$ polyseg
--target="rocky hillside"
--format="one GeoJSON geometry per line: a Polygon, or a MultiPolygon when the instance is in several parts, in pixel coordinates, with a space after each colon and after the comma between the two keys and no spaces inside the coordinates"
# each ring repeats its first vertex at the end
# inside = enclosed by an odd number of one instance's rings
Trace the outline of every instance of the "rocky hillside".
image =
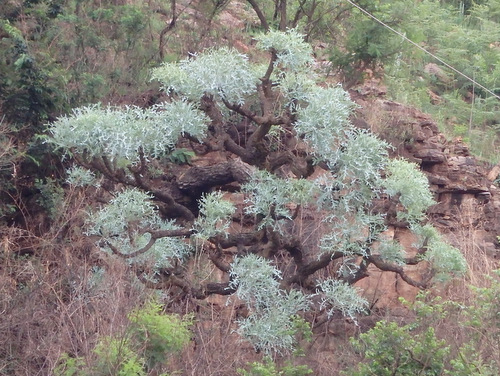
{"type": "MultiPolygon", "coordinates": [[[[0,51],[6,52],[0,64],[0,170],[0,375],[98,374],[91,368],[107,362],[109,344],[125,344],[134,332],[131,323],[149,300],[158,300],[159,317],[186,315],[186,341],[179,355],[162,350],[163,363],[146,374],[219,375],[293,375],[380,374],[376,372],[350,372],[371,359],[351,341],[388,323],[395,324],[399,331],[372,335],[394,343],[404,357],[419,345],[429,354],[429,344],[449,348],[452,355],[438,356],[448,369],[433,374],[454,374],[453,358],[457,353],[469,364],[491,363],[499,369],[500,356],[497,309],[492,316],[479,310],[485,306],[469,286],[490,286],[483,282],[500,264],[500,188],[497,180],[499,168],[477,159],[462,138],[445,136],[432,116],[392,100],[380,77],[391,68],[389,63],[378,59],[382,50],[401,55],[399,40],[393,45],[347,3],[304,1],[287,25],[286,0],[272,2],[244,1],[202,1],[138,2],[134,0],[93,2],[46,0],[21,2],[8,0],[0,10],[0,51]],[[417,238],[396,214],[405,210],[398,194],[373,195],[363,208],[367,215],[383,213],[387,230],[369,244],[376,254],[350,253],[343,257],[334,242],[330,254],[318,252],[326,216],[321,211],[286,201],[284,217],[275,212],[276,204],[268,204],[273,222],[293,213],[281,232],[263,227],[254,232],[260,215],[246,212],[249,194],[241,186],[258,167],[273,172],[284,187],[303,177],[312,180],[330,167],[309,157],[310,147],[294,129],[295,113],[272,122],[249,111],[254,109],[271,110],[281,94],[244,108],[223,101],[220,108],[206,96],[199,105],[211,118],[207,139],[199,144],[195,137],[175,139],[173,152],[160,158],[140,157],[140,168],[124,158],[112,166],[104,155],[101,163],[69,152],[62,162],[49,146],[45,124],[83,103],[103,102],[124,106],[137,105],[137,113],[150,110],[153,105],[172,100],[150,81],[150,69],[165,61],[178,61],[213,46],[232,46],[256,63],[264,53],[255,51],[256,34],[278,24],[282,30],[298,25],[300,19],[308,23],[307,36],[319,61],[306,66],[317,69],[317,85],[342,83],[358,106],[351,120],[356,127],[370,130],[393,146],[390,155],[417,163],[427,175],[436,204],[427,211],[427,218],[468,260],[468,274],[428,290],[429,323],[420,327],[411,304],[401,304],[400,297],[414,303],[419,289],[402,280],[429,281],[434,275],[429,262],[417,257],[428,251],[427,235],[420,234],[420,249],[416,249],[417,238]],[[150,211],[162,213],[161,221],[151,221],[151,228],[139,229],[143,220],[130,221],[128,236],[133,247],[135,234],[152,236],[145,246],[126,254],[113,243],[118,236],[113,229],[105,241],[102,228],[89,231],[89,212],[98,213],[129,185],[158,196],[150,211]],[[274,352],[272,359],[241,335],[240,325],[261,307],[267,307],[293,289],[310,292],[312,309],[305,305],[279,322],[293,324],[293,328],[273,336],[276,340],[295,332],[298,353],[274,352]],[[154,261],[133,263],[161,238],[189,236],[202,231],[200,200],[216,190],[236,208],[226,233],[209,237],[210,241],[194,241],[185,264],[176,260],[157,269],[154,261]],[[269,298],[264,305],[237,298],[231,268],[237,256],[259,254],[281,269],[261,285],[269,298]],[[327,312],[318,280],[339,276],[344,259],[359,263],[359,275],[346,279],[357,287],[368,308],[346,316],[342,310],[327,312]],[[439,295],[445,301],[459,304],[462,312],[478,311],[474,333],[485,335],[470,343],[470,316],[450,311],[446,319],[431,299],[439,295]],[[96,170],[84,187],[68,183],[68,169],[74,161],[96,170]],[[379,254],[384,241],[403,246],[389,267],[379,254]],[[154,226],[168,217],[186,228],[159,231],[154,226]],[[274,371],[256,373],[241,371],[265,364],[274,371]],[[272,295],[270,285],[282,279],[280,294],[272,295]],[[286,126],[274,133],[264,127],[283,122],[286,126]],[[401,345],[401,332],[411,339],[409,349],[401,345]],[[350,36],[369,35],[368,41],[349,40],[350,36]],[[235,114],[227,119],[220,109],[225,106],[235,114]],[[292,367],[306,364],[312,372],[292,367]],[[425,336],[428,328],[438,335],[425,336]],[[303,5],[313,5],[309,14],[303,5]]],[[[427,94],[449,104],[442,91],[456,82],[437,67],[419,73],[427,94]]],[[[338,237],[363,237],[368,227],[352,227],[351,208],[334,217],[349,230],[338,237]]],[[[149,335],[130,352],[119,352],[127,361],[136,359],[142,374],[149,335]]],[[[470,87],[462,85],[461,112],[469,114],[470,87]]],[[[485,136],[497,122],[486,117],[477,126],[485,136]]],[[[449,126],[471,131],[459,117],[449,126]]],[[[188,241],[184,238],[161,249],[172,249],[174,244],[183,250],[188,241]]],[[[265,332],[278,309],[261,320],[265,332]]],[[[376,148],[371,147],[353,157],[356,162],[376,148]]],[[[419,18],[399,21],[402,25],[421,24],[419,18]]],[[[414,367],[427,369],[427,362],[418,358],[414,367]]],[[[274,86],[267,80],[265,92],[273,94],[274,86]]],[[[226,226],[216,217],[214,229],[226,226]]],[[[150,202],[143,194],[136,202],[150,202]]],[[[135,136],[153,133],[142,129],[135,136]]],[[[171,327],[161,335],[172,336],[171,327]]],[[[119,217],[119,209],[107,221],[119,217]]],[[[484,98],[477,94],[478,108],[484,98]]],[[[345,195],[340,189],[336,200],[345,195]]]]}
{"type": "MultiPolygon", "coordinates": [[[[461,138],[450,140],[439,131],[437,123],[431,116],[416,109],[387,99],[386,90],[378,81],[370,81],[351,92],[351,96],[359,105],[354,121],[360,127],[369,128],[394,146],[393,157],[402,157],[419,164],[428,177],[431,189],[437,203],[429,211],[429,220],[447,236],[449,242],[461,250],[468,259],[472,274],[484,272],[484,268],[490,269],[498,267],[500,259],[500,245],[498,236],[500,232],[500,188],[493,182],[498,174],[495,167],[473,156],[461,138]]],[[[398,284],[398,277],[394,275],[383,275],[373,269],[371,277],[360,284],[369,296],[381,306],[390,306],[397,302],[399,296],[414,297],[418,290],[404,283],[398,284]]],[[[414,241],[407,230],[394,224],[388,231],[388,235],[397,239],[409,249],[414,241]]]]}

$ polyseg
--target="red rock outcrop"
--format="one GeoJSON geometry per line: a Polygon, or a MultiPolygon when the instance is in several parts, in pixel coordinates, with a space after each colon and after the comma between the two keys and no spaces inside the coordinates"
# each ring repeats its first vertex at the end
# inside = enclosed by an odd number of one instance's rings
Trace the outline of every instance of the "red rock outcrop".
{"type": "MultiPolygon", "coordinates": [[[[500,188],[492,182],[494,167],[471,155],[468,147],[461,139],[449,140],[438,130],[437,124],[430,116],[410,107],[384,99],[385,90],[374,85],[370,85],[351,94],[353,98],[361,107],[358,109],[354,123],[369,128],[394,146],[393,154],[417,163],[428,176],[431,190],[434,194],[437,204],[430,208],[428,213],[429,219],[448,239],[453,245],[462,250],[468,260],[481,256],[489,259],[492,265],[498,264],[500,257],[500,246],[498,237],[500,233],[500,188]]],[[[398,277],[389,273],[379,273],[374,270],[372,276],[359,285],[365,290],[365,295],[381,306],[392,306],[400,295],[411,299],[416,294],[417,290],[400,282],[398,277]]],[[[402,229],[392,228],[387,232],[411,249],[411,235],[402,229]]],[[[473,266],[470,271],[474,273],[473,266]]]]}

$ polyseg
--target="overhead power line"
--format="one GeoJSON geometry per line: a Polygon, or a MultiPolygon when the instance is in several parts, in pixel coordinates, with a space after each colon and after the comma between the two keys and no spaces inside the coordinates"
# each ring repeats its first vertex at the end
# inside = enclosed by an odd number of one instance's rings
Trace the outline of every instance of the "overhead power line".
{"type": "Polygon", "coordinates": [[[405,40],[425,53],[429,55],[454,72],[458,74],[471,82],[475,85],[481,88],[496,98],[500,100],[500,96],[494,93],[494,92],[478,82],[474,79],[468,76],[452,66],[439,57],[413,41],[407,37],[402,33],[400,31],[396,30],[382,21],[372,14],[350,0],[345,0],[350,4],[355,7],[368,17],[374,20],[383,26],[399,36],[405,40]]]}

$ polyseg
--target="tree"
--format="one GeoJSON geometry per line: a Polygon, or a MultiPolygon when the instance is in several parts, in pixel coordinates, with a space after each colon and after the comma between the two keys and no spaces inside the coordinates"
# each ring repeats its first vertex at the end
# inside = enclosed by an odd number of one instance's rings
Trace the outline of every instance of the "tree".
{"type": "Polygon", "coordinates": [[[305,40],[320,40],[324,42],[325,51],[331,63],[328,69],[335,72],[337,77],[342,77],[343,88],[349,88],[362,82],[367,70],[380,74],[383,73],[382,66],[395,60],[401,55],[405,55],[411,46],[389,28],[394,28],[414,41],[420,41],[421,27],[411,23],[411,15],[416,6],[415,2],[406,0],[391,1],[385,0],[334,1],[312,0],[276,0],[272,2],[267,1],[247,0],[259,19],[262,29],[268,30],[274,26],[283,32],[290,28],[300,28],[305,34],[305,40]]]}
{"type": "Polygon", "coordinates": [[[4,114],[2,118],[14,123],[16,122],[33,126],[39,126],[49,118],[50,113],[56,109],[59,93],[49,78],[51,72],[40,67],[35,58],[29,51],[28,44],[19,29],[14,26],[7,20],[0,18],[0,50],[2,54],[0,61],[0,108],[4,114]]]}
{"type": "MultiPolygon", "coordinates": [[[[447,276],[465,272],[465,261],[458,250],[446,244],[429,224],[424,224],[426,209],[433,204],[426,177],[416,166],[403,160],[389,160],[387,151],[388,145],[367,131],[356,129],[348,120],[354,105],[341,86],[329,86],[311,73],[312,49],[294,29],[283,32],[271,31],[257,37],[259,49],[267,53],[267,64],[252,63],[248,57],[228,48],[210,49],[183,61],[165,64],[153,70],[152,77],[160,82],[169,100],[150,108],[89,106],[76,109],[49,126],[49,141],[77,163],[113,183],[116,190],[108,203],[88,217],[87,234],[97,238],[101,249],[130,263],[138,278],[149,286],[203,299],[213,294],[235,295],[247,304],[250,314],[239,322],[241,333],[259,349],[267,351],[287,351],[294,345],[294,324],[298,314],[314,305],[330,318],[336,311],[352,317],[366,309],[366,301],[359,296],[353,283],[367,276],[368,265],[399,274],[408,283],[423,288],[447,276]],[[384,240],[383,232],[390,222],[410,227],[420,239],[416,256],[408,257],[398,242],[384,240]],[[196,256],[210,261],[225,276],[217,281],[196,280],[189,259],[196,256]],[[404,265],[425,261],[429,263],[428,273],[418,281],[405,272],[404,265]],[[320,271],[331,265],[336,272],[327,277],[320,271]],[[193,153],[205,163],[189,161],[193,153]]],[[[88,181],[88,172],[73,168],[69,181],[88,181]]]]}

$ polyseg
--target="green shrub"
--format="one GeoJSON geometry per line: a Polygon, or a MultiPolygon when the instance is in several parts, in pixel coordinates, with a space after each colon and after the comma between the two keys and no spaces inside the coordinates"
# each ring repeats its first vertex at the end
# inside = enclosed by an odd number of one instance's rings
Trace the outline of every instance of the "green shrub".
{"type": "Polygon", "coordinates": [[[500,283],[497,278],[491,278],[491,286],[483,288],[471,288],[475,295],[474,304],[466,305],[438,297],[430,298],[428,293],[419,294],[413,303],[402,300],[411,310],[407,318],[414,316],[405,324],[383,320],[377,323],[374,328],[352,340],[355,349],[362,357],[362,363],[342,374],[351,376],[386,375],[416,375],[491,376],[500,374],[500,315],[500,283]],[[436,333],[441,332],[442,339],[436,333]]]}
{"type": "Polygon", "coordinates": [[[288,364],[283,367],[279,367],[273,362],[271,358],[267,357],[264,361],[264,363],[260,362],[254,362],[249,364],[249,370],[241,369],[237,370],[238,375],[245,376],[303,376],[310,375],[314,372],[310,368],[304,365],[294,365],[288,364]]]}
{"type": "Polygon", "coordinates": [[[129,319],[131,323],[129,328],[131,337],[144,358],[148,369],[152,368],[157,364],[166,362],[171,354],[176,353],[182,350],[190,340],[191,336],[189,328],[192,324],[192,319],[182,319],[174,315],[168,315],[162,314],[162,310],[160,305],[151,301],[143,307],[135,310],[128,315],[129,319]]]}
{"type": "Polygon", "coordinates": [[[188,327],[192,325],[192,319],[182,319],[174,315],[162,314],[161,306],[153,301],[141,308],[137,308],[128,315],[130,322],[123,335],[107,336],[100,339],[93,350],[93,356],[88,360],[81,357],[72,357],[65,353],[60,357],[57,365],[54,369],[54,376],[139,376],[155,374],[166,365],[170,356],[181,351],[190,342],[191,334],[188,327]]]}
{"type": "Polygon", "coordinates": [[[384,376],[399,375],[403,376],[426,375],[441,375],[445,366],[445,358],[449,353],[449,349],[446,345],[445,341],[437,339],[433,329],[429,328],[421,333],[414,333],[412,325],[400,326],[394,322],[379,321],[369,332],[360,335],[359,339],[353,341],[355,348],[363,354],[366,362],[360,364],[357,370],[348,375],[361,376],[373,375],[384,376]]]}

